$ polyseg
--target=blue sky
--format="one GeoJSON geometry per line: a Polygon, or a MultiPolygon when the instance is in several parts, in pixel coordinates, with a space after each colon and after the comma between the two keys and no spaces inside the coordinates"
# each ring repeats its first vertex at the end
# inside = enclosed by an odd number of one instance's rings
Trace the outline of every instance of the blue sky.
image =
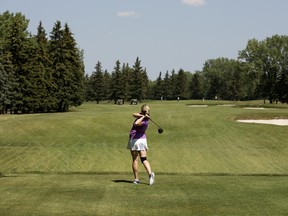
{"type": "Polygon", "coordinates": [[[34,35],[41,20],[47,33],[51,32],[55,22],[59,20],[63,24],[68,23],[80,49],[84,50],[84,60],[86,73],[91,74],[97,62],[101,61],[102,67],[111,73],[118,59],[121,63],[128,63],[132,67],[137,57],[140,58],[142,67],[146,68],[149,78],[154,81],[161,71],[164,78],[166,71],[170,72],[174,69],[177,73],[180,68],[191,72],[202,70],[204,62],[209,59],[221,57],[236,59],[239,51],[244,49],[249,39],[255,38],[261,40],[276,34],[283,35],[288,35],[288,0],[282,0],[80,0],[0,0],[0,12],[20,12],[30,20],[29,30],[34,35]]]}

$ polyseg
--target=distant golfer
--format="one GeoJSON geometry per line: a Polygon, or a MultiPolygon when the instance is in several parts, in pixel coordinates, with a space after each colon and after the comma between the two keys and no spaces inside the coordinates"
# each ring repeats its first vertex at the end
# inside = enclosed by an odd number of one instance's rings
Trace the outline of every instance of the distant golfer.
{"type": "Polygon", "coordinates": [[[127,147],[131,152],[132,158],[132,167],[134,175],[134,179],[133,183],[135,184],[139,184],[140,182],[138,174],[138,163],[139,157],[145,168],[149,176],[149,184],[151,185],[154,183],[155,179],[155,174],[151,171],[151,167],[150,164],[147,159],[147,152],[148,148],[146,136],[145,132],[148,127],[149,118],[150,118],[149,112],[150,110],[148,105],[144,104],[141,108],[141,112],[139,113],[135,113],[132,115],[136,118],[134,122],[130,131],[128,144],[127,147]]]}

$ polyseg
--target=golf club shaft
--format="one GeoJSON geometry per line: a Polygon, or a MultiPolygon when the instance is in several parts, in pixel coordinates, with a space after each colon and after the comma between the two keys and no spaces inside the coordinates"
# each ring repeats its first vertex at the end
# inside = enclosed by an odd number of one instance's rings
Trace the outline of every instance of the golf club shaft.
{"type": "Polygon", "coordinates": [[[161,128],[159,125],[150,118],[151,121],[160,128],[161,128]]]}

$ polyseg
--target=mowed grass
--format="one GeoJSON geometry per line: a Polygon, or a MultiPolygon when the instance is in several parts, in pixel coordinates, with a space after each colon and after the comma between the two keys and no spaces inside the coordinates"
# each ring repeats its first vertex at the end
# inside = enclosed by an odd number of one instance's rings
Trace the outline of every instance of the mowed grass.
{"type": "Polygon", "coordinates": [[[219,101],[169,101],[160,102],[150,101],[152,119],[164,128],[164,134],[158,134],[156,126],[150,123],[147,133],[149,149],[148,158],[156,175],[156,183],[149,187],[144,167],[140,167],[142,184],[134,186],[129,152],[126,148],[128,134],[133,120],[132,113],[139,111],[140,106],[105,104],[87,103],[66,113],[22,115],[0,115],[0,186],[0,212],[4,215],[154,215],[162,214],[167,215],[285,215],[288,211],[288,198],[287,193],[288,181],[288,141],[287,126],[264,125],[239,123],[234,120],[241,118],[288,118],[287,105],[267,105],[261,110],[251,110],[243,109],[244,106],[263,106],[258,102],[251,103],[219,101]],[[187,106],[192,104],[204,104],[208,107],[187,106]]]}

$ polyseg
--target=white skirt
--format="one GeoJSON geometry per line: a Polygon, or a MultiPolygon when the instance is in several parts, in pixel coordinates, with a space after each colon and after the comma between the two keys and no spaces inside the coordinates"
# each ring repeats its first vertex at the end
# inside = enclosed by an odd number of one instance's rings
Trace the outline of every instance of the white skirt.
{"type": "Polygon", "coordinates": [[[128,149],[132,151],[140,151],[144,150],[147,151],[148,149],[147,140],[146,138],[143,138],[139,139],[129,139],[127,146],[127,150],[128,149]]]}

